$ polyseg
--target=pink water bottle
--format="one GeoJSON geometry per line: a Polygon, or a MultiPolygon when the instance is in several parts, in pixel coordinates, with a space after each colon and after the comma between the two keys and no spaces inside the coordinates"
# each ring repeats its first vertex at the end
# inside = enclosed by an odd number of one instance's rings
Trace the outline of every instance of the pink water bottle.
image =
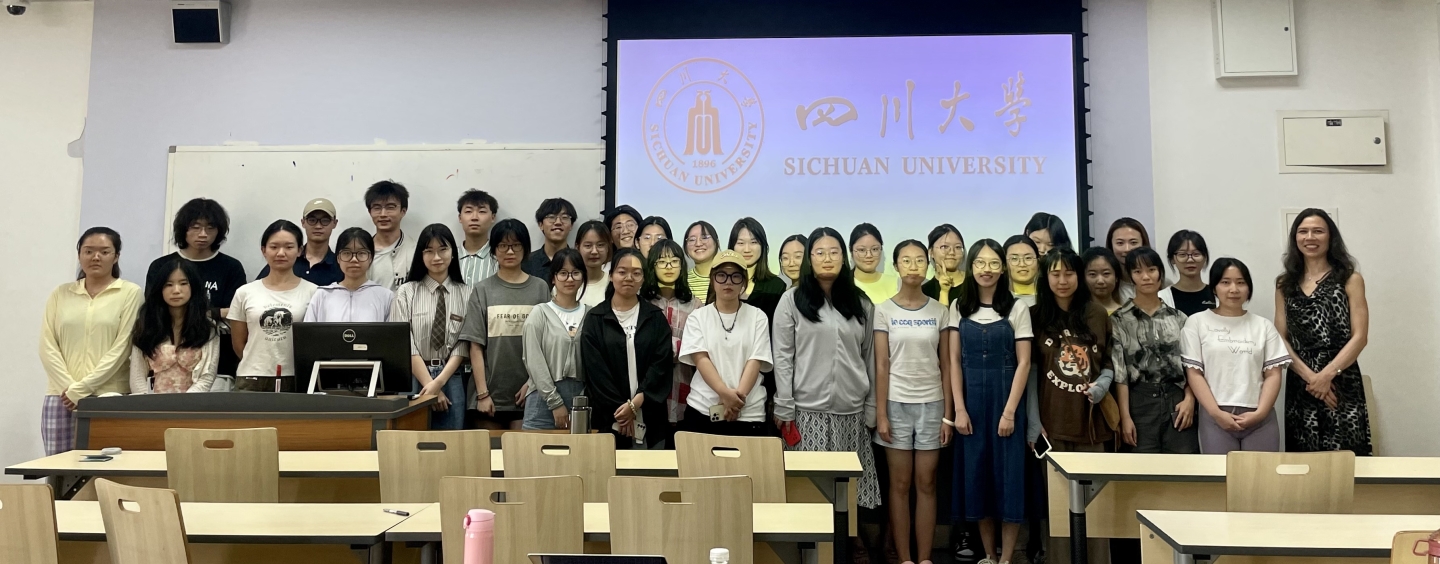
{"type": "Polygon", "coordinates": [[[494,532],[494,522],[495,514],[489,510],[479,509],[471,509],[464,518],[465,537],[464,541],[463,564],[493,564],[494,532]]]}

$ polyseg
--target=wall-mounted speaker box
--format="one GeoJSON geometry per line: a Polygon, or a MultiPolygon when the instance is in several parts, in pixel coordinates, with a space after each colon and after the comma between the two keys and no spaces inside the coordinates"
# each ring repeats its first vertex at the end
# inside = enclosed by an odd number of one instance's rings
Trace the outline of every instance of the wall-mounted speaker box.
{"type": "Polygon", "coordinates": [[[228,44],[230,7],[228,2],[213,0],[171,0],[174,39],[175,43],[228,44]]]}

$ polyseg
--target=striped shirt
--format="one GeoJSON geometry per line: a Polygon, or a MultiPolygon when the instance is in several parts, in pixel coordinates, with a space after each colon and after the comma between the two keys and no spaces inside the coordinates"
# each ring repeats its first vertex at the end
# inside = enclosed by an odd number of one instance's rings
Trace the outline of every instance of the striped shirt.
{"type": "Polygon", "coordinates": [[[468,357],[468,344],[458,338],[464,322],[471,290],[470,287],[447,278],[444,284],[447,315],[445,343],[431,343],[431,332],[439,296],[437,290],[441,285],[428,275],[420,281],[408,282],[400,287],[391,308],[389,320],[393,322],[406,322],[410,324],[411,342],[411,354],[421,356],[425,361],[438,360],[443,361],[453,356],[468,357]]]}
{"type": "Polygon", "coordinates": [[[465,285],[473,286],[481,281],[494,275],[498,270],[498,260],[490,253],[490,246],[488,242],[475,252],[471,253],[465,249],[462,241],[461,249],[462,255],[458,258],[465,285]]]}

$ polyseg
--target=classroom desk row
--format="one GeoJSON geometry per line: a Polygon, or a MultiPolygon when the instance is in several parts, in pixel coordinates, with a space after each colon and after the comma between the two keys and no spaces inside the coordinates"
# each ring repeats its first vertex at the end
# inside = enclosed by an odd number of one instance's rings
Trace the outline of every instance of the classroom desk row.
{"type": "MultiPolygon", "coordinates": [[[[1374,559],[1378,562],[1390,562],[1393,537],[1399,531],[1431,531],[1440,529],[1440,515],[1328,515],[1243,513],[1141,510],[1138,514],[1143,564],[1193,564],[1197,558],[1244,557],[1267,561],[1315,562],[1319,559],[1374,559]]],[[[1407,551],[1413,547],[1400,547],[1407,551]]]]}
{"type": "MultiPolygon", "coordinates": [[[[180,505],[188,540],[192,543],[263,544],[321,544],[346,545],[365,552],[369,564],[389,563],[391,556],[389,542],[439,543],[441,536],[439,504],[294,504],[186,503],[180,505]],[[383,508],[409,511],[408,517],[385,513],[383,508]]],[[[827,504],[778,504],[756,503],[753,509],[754,541],[771,543],[808,543],[829,542],[832,537],[831,507],[827,504]]],[[[106,537],[98,501],[55,501],[58,533],[61,541],[105,542],[106,537]]],[[[585,541],[609,542],[610,527],[608,503],[586,503],[584,519],[585,541]]]]}
{"type": "MultiPolygon", "coordinates": [[[[1072,561],[1082,562],[1086,538],[1138,538],[1141,530],[1137,517],[1138,510],[1161,510],[1225,512],[1226,457],[1222,455],[1184,455],[1053,452],[1048,455],[1050,466],[1048,481],[1050,529],[1053,536],[1070,536],[1072,561]]],[[[1384,515],[1402,514],[1423,515],[1440,515],[1440,458],[1378,457],[1357,457],[1353,509],[1355,514],[1384,515]]]]}

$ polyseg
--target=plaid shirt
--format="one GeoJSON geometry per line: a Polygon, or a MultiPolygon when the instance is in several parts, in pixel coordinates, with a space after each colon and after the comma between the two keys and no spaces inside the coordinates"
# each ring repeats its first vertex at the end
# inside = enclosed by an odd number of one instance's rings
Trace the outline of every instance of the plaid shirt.
{"type": "Polygon", "coordinates": [[[1129,385],[1139,382],[1151,384],[1168,384],[1185,387],[1186,373],[1181,361],[1181,335],[1187,319],[1186,315],[1163,302],[1153,316],[1145,313],[1130,300],[1111,315],[1112,337],[1111,353],[1116,383],[1129,385]]]}

